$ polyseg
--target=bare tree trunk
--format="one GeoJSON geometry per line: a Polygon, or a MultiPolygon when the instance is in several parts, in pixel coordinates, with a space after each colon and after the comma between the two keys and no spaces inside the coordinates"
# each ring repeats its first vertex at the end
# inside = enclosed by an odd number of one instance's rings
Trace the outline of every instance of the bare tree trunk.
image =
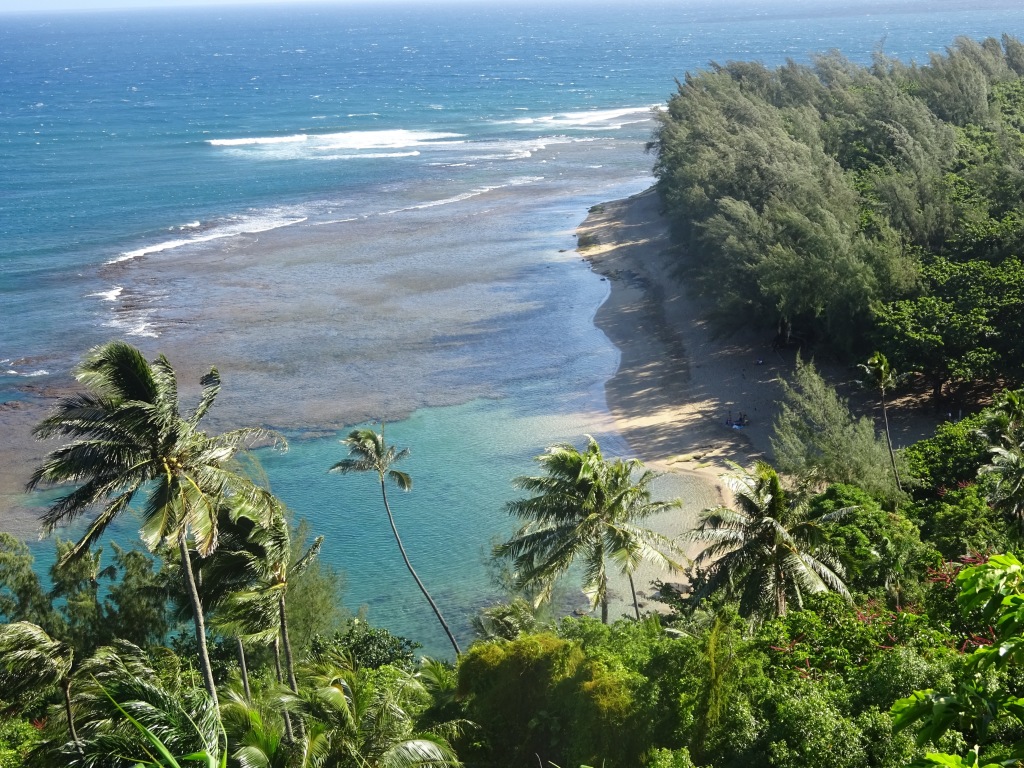
{"type": "Polygon", "coordinates": [[[283,593],[279,598],[279,612],[280,632],[285,661],[285,669],[287,673],[289,685],[294,693],[298,693],[298,688],[294,668],[294,660],[290,644],[290,640],[287,627],[286,608],[285,599],[283,593]]]}
{"type": "Polygon", "coordinates": [[[386,494],[384,477],[382,473],[380,478],[383,500],[391,527],[405,564],[431,607],[453,647],[457,657],[461,655],[461,650],[454,636],[437,606],[415,571],[408,557],[396,527],[386,494]]]}
{"type": "Polygon", "coordinates": [[[602,556],[602,568],[598,579],[597,586],[601,609],[601,620],[603,624],[607,625],[609,620],[609,601],[607,575],[603,566],[603,553],[602,556]]]}
{"type": "Polygon", "coordinates": [[[203,611],[193,572],[184,528],[181,530],[178,540],[182,568],[186,585],[186,589],[192,605],[195,631],[199,654],[200,667],[205,687],[215,706],[219,709],[219,703],[206,640],[203,611]]]}
{"type": "MultiPolygon", "coordinates": [[[[283,678],[280,657],[280,641],[279,637],[275,637],[273,644],[274,662],[276,677],[278,683],[283,685],[283,678]]],[[[284,710],[283,715],[285,730],[285,737],[288,743],[294,743],[294,735],[290,716],[288,712],[284,710]]]]}
{"type": "MultiPolygon", "coordinates": [[[[291,649],[287,625],[286,610],[286,603],[283,591],[279,597],[279,611],[280,633],[282,641],[285,659],[285,667],[287,672],[289,684],[291,689],[294,694],[298,695],[298,689],[297,680],[294,669],[294,661],[291,649]]],[[[297,723],[297,729],[301,739],[303,732],[303,727],[301,719],[297,723]]]]}
{"type": "Polygon", "coordinates": [[[240,667],[240,671],[244,694],[247,702],[251,702],[251,692],[245,652],[241,638],[236,636],[236,649],[240,667]]]}
{"type": "Polygon", "coordinates": [[[627,573],[635,611],[636,620],[640,622],[640,612],[637,594],[636,592],[634,580],[631,572],[627,573]]]}
{"type": "Polygon", "coordinates": [[[65,678],[61,683],[63,693],[66,715],[70,737],[81,760],[85,763],[85,756],[76,729],[74,722],[70,692],[71,682],[70,678],[65,678]]]}
{"type": "Polygon", "coordinates": [[[776,572],[775,596],[776,600],[776,616],[781,617],[787,613],[787,604],[785,592],[785,585],[784,574],[781,568],[776,564],[775,568],[776,572]]]}
{"type": "Polygon", "coordinates": [[[894,451],[891,440],[884,389],[881,391],[881,402],[883,413],[883,418],[888,448],[890,456],[891,464],[898,490],[902,492],[902,486],[894,456],[894,451]]]}
{"type": "Polygon", "coordinates": [[[273,643],[274,661],[276,679],[279,684],[283,684],[283,677],[280,659],[280,642],[279,638],[275,638],[273,643]]]}

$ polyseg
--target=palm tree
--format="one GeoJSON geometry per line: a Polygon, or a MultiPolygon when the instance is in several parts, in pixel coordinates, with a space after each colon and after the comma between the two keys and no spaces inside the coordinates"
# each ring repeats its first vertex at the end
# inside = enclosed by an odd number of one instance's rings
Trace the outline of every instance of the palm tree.
{"type": "Polygon", "coordinates": [[[693,597],[702,598],[720,589],[739,594],[741,615],[782,616],[791,602],[802,608],[803,595],[831,590],[850,598],[838,559],[821,544],[821,526],[843,518],[853,510],[848,508],[817,516],[811,514],[808,504],[790,498],[783,488],[778,473],[767,463],[758,461],[748,473],[734,464],[735,473],[724,478],[734,494],[737,509],[721,506],[701,513],[699,526],[690,534],[692,539],[707,544],[695,560],[697,574],[693,587],[693,597]]]}
{"type": "Polygon", "coordinates": [[[981,433],[989,443],[990,462],[979,468],[979,475],[992,474],[995,479],[995,487],[991,490],[989,500],[992,505],[1004,513],[1016,526],[1018,537],[1024,532],[1024,391],[1006,390],[997,397],[987,423],[981,433]]]}
{"type": "Polygon", "coordinates": [[[98,510],[80,541],[68,550],[67,558],[76,558],[98,540],[109,524],[124,512],[141,490],[146,495],[141,535],[151,549],[168,542],[177,544],[186,591],[191,601],[201,670],[208,694],[216,704],[216,691],[206,643],[203,610],[193,575],[189,546],[190,533],[201,558],[215,550],[218,538],[217,513],[225,497],[238,495],[257,507],[267,502],[268,494],[240,472],[234,460],[239,451],[257,441],[278,438],[263,429],[243,429],[212,436],[199,429],[199,423],[212,406],[220,388],[220,377],[215,368],[201,378],[202,392],[198,406],[189,415],[181,415],[175,372],[163,355],[149,364],[139,350],[124,342],[112,341],[91,350],[75,373],[88,392],[65,398],[34,431],[38,438],[69,437],[73,442],[50,452],[27,484],[30,490],[42,485],[76,483],[77,487],[54,503],[41,517],[43,533],[49,533],[94,509],[98,510]]]}
{"type": "MultiPolygon", "coordinates": [[[[221,512],[221,544],[216,552],[201,563],[198,573],[204,605],[213,608],[215,625],[218,630],[235,638],[243,689],[247,700],[251,700],[245,649],[247,643],[272,647],[278,682],[284,684],[286,678],[292,692],[298,694],[294,660],[287,620],[287,595],[291,578],[300,575],[318,556],[324,538],[319,536],[302,556],[295,554],[285,506],[275,496],[267,509],[252,510],[245,504],[221,512]],[[284,673],[281,668],[282,649],[285,660],[284,673]]],[[[287,742],[295,741],[290,716],[283,712],[287,742]]]]}
{"type": "MultiPolygon", "coordinates": [[[[223,692],[222,716],[229,741],[233,748],[232,756],[240,768],[322,768],[329,753],[330,744],[327,734],[327,729],[322,723],[311,721],[298,741],[282,732],[280,723],[266,706],[266,702],[253,702],[248,694],[244,694],[229,685],[223,692]]],[[[296,699],[289,697],[288,705],[295,705],[296,699]]]]}
{"type": "Polygon", "coordinates": [[[104,766],[129,768],[144,763],[150,765],[172,765],[177,762],[201,762],[212,768],[223,764],[225,737],[216,702],[202,689],[193,687],[189,674],[182,670],[176,657],[168,649],[156,649],[153,656],[127,641],[115,641],[114,645],[101,648],[82,664],[75,701],[80,712],[85,767],[104,766]],[[153,755],[155,750],[165,755],[162,760],[153,755]],[[154,737],[161,745],[155,747],[154,737]]]}
{"type": "Polygon", "coordinates": [[[886,392],[895,387],[899,380],[886,357],[881,352],[875,352],[866,363],[859,365],[870,378],[875,388],[879,390],[887,444],[890,457],[891,465],[898,490],[902,492],[902,486],[896,463],[891,437],[887,413],[886,392]]]}
{"type": "Polygon", "coordinates": [[[436,616],[453,647],[457,657],[461,654],[459,645],[436,604],[411,564],[397,529],[386,493],[386,481],[390,481],[405,492],[412,488],[412,478],[406,473],[393,469],[392,465],[408,456],[409,452],[407,448],[397,452],[394,446],[387,445],[384,439],[383,428],[379,434],[370,428],[354,430],[341,442],[349,447],[349,457],[334,464],[329,471],[346,474],[356,472],[377,472],[384,505],[391,528],[406,566],[436,616]]]}
{"type": "Polygon", "coordinates": [[[478,638],[485,640],[494,640],[498,639],[513,640],[525,633],[536,633],[544,626],[537,614],[537,608],[530,602],[520,597],[516,597],[510,602],[500,602],[480,610],[471,620],[471,624],[478,638]]]}
{"type": "MultiPolygon", "coordinates": [[[[632,575],[641,561],[650,560],[675,570],[681,567],[672,557],[676,547],[668,539],[637,524],[651,515],[681,506],[681,501],[652,501],[650,485],[657,475],[645,469],[639,459],[606,461],[596,441],[588,435],[588,446],[582,453],[570,444],[554,445],[536,459],[547,473],[543,476],[519,477],[513,481],[517,488],[532,492],[534,496],[510,502],[507,506],[509,513],[527,522],[508,541],[495,548],[495,556],[512,558],[516,572],[516,580],[521,587],[536,590],[536,605],[549,600],[555,582],[577,560],[582,561],[584,569],[584,590],[590,596],[592,607],[601,606],[602,621],[608,623],[608,561],[615,562],[632,583],[632,575]]],[[[633,588],[634,609],[639,617],[639,605],[633,588]]]]}
{"type": "MultiPolygon", "coordinates": [[[[247,662],[242,635],[253,631],[251,622],[241,625],[235,618],[226,616],[225,604],[234,593],[247,589],[253,581],[253,576],[247,572],[245,556],[248,550],[261,554],[261,550],[249,543],[254,527],[267,524],[261,515],[247,514],[247,507],[236,498],[226,499],[218,513],[218,547],[209,557],[191,559],[201,604],[211,616],[213,629],[223,635],[235,638],[242,683],[248,697],[251,693],[248,676],[247,662]]],[[[174,615],[177,620],[192,620],[192,602],[183,592],[171,595],[174,606],[174,615]]],[[[174,579],[175,563],[168,563],[170,579],[174,579]]]]}
{"type": "Polygon", "coordinates": [[[449,741],[459,735],[468,723],[460,720],[435,723],[427,729],[419,728],[412,712],[428,704],[431,698],[423,683],[412,675],[396,670],[393,676],[379,677],[370,670],[356,669],[348,659],[333,655],[306,668],[304,689],[308,694],[304,704],[308,719],[325,727],[327,764],[355,768],[407,768],[413,766],[436,768],[458,768],[460,764],[449,741]]]}
{"type": "Polygon", "coordinates": [[[279,509],[266,528],[254,527],[250,535],[250,541],[254,546],[252,550],[243,550],[235,553],[243,565],[250,582],[246,587],[229,595],[225,603],[223,619],[235,625],[246,639],[258,642],[272,642],[276,638],[280,639],[284,653],[289,685],[294,693],[299,693],[287,621],[287,597],[289,578],[300,575],[317,557],[324,538],[319,536],[303,555],[297,559],[293,557],[291,538],[283,511],[279,509]]]}
{"type": "Polygon", "coordinates": [[[3,692],[3,697],[10,702],[27,694],[34,694],[58,687],[62,693],[69,735],[77,753],[84,760],[82,745],[76,731],[71,695],[72,671],[75,653],[71,647],[50,637],[42,628],[29,622],[15,622],[8,624],[0,624],[0,688],[3,692]]]}

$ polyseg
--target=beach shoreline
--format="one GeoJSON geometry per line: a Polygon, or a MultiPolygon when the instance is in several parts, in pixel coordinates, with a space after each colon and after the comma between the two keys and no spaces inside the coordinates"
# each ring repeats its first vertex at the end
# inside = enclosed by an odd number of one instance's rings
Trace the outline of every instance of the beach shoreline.
{"type": "MultiPolygon", "coordinates": [[[[672,264],[678,253],[671,244],[668,222],[660,215],[660,202],[653,188],[635,196],[594,206],[577,230],[578,254],[610,284],[610,293],[593,320],[621,352],[619,367],[605,385],[607,403],[615,428],[645,465],[663,474],[658,498],[682,497],[683,508],[649,519],[649,528],[674,540],[689,530],[700,510],[728,502],[728,491],[721,477],[734,463],[743,466],[770,454],[770,428],[780,394],[779,375],[792,366],[771,347],[771,339],[754,332],[716,338],[706,317],[709,307],[675,276],[672,264]],[[732,426],[743,413],[750,423],[740,429],[732,426]]],[[[634,576],[643,610],[658,610],[661,604],[651,601],[653,580],[684,584],[686,577],[645,563],[634,576]]],[[[610,585],[612,617],[632,613],[627,579],[616,573],[610,585]]],[[[688,557],[694,557],[699,548],[683,546],[688,557]]]]}
{"type": "MultiPolygon", "coordinates": [[[[720,477],[731,461],[744,466],[769,452],[768,435],[778,393],[777,377],[787,365],[770,347],[770,340],[754,335],[716,339],[704,317],[708,307],[685,289],[671,273],[673,250],[655,192],[650,191],[593,206],[576,231],[579,256],[611,286],[607,297],[595,313],[593,322],[621,353],[616,371],[603,385],[613,430],[621,435],[632,453],[662,475],[655,487],[657,498],[683,498],[683,509],[649,521],[651,528],[673,539],[689,529],[700,510],[726,502],[728,493],[720,477]],[[748,427],[732,429],[725,422],[743,412],[750,418],[748,427]]],[[[29,500],[19,479],[41,460],[46,448],[30,432],[58,398],[69,392],[55,388],[34,393],[32,400],[4,404],[3,420],[11,435],[0,449],[6,467],[23,471],[4,473],[0,496],[5,510],[0,528],[24,540],[37,536],[40,505],[29,500]]],[[[648,609],[658,608],[649,599],[651,581],[685,582],[683,573],[669,574],[646,563],[636,575],[637,586],[648,609]]],[[[613,586],[613,616],[619,616],[630,608],[628,582],[617,576],[613,586]]]]}
{"type": "MultiPolygon", "coordinates": [[[[769,333],[745,330],[724,338],[716,336],[707,318],[711,306],[677,278],[673,266],[680,254],[670,239],[668,222],[660,215],[660,202],[653,188],[632,196],[595,205],[576,229],[577,255],[609,285],[609,292],[594,314],[593,323],[620,352],[616,370],[603,384],[608,415],[599,417],[627,448],[623,454],[639,458],[661,475],[654,487],[655,499],[682,499],[682,508],[647,520],[646,526],[674,540],[692,528],[699,511],[731,501],[722,476],[735,465],[748,466],[756,459],[770,457],[771,426],[781,393],[779,379],[793,370],[793,354],[774,351],[769,333]],[[732,426],[743,413],[749,421],[742,429],[732,426]]],[[[69,387],[34,388],[29,399],[0,404],[0,419],[9,435],[0,449],[0,460],[8,470],[0,474],[0,529],[26,540],[36,537],[41,504],[25,495],[23,481],[49,447],[32,437],[32,429],[69,387]]],[[[634,576],[643,611],[665,611],[665,605],[652,599],[655,580],[685,587],[686,572],[669,572],[645,562],[634,576]]],[[[628,579],[616,572],[610,585],[612,618],[633,614],[628,579]]],[[[900,442],[910,443],[922,430],[904,430],[900,442]]],[[[682,546],[687,557],[693,558],[700,549],[692,544],[682,546]]]]}

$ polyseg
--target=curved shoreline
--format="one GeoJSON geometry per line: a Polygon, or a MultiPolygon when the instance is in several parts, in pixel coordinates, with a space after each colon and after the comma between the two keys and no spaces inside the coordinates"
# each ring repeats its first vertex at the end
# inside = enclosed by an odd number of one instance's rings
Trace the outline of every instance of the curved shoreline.
{"type": "MultiPolygon", "coordinates": [[[[649,521],[650,527],[672,538],[688,529],[699,510],[723,502],[726,493],[718,475],[727,468],[726,460],[744,464],[767,451],[767,437],[777,394],[776,378],[786,364],[771,351],[768,340],[755,338],[714,339],[703,317],[706,305],[689,295],[671,274],[672,255],[667,223],[659,214],[659,202],[652,189],[627,198],[596,205],[577,229],[578,253],[609,283],[609,292],[592,319],[621,353],[617,370],[603,385],[613,429],[623,437],[631,452],[644,460],[651,468],[666,473],[656,488],[658,498],[684,498],[684,509],[649,521]],[[730,409],[735,417],[742,411],[748,414],[752,424],[740,432],[725,425],[730,409]]],[[[42,451],[40,444],[30,437],[30,429],[46,406],[41,401],[4,415],[16,421],[20,440],[9,440],[5,448],[9,459],[16,451],[20,462],[42,451]]],[[[36,531],[35,509],[19,505],[16,515],[8,507],[0,528],[29,539],[36,531]]],[[[682,574],[669,575],[653,567],[644,567],[635,575],[639,591],[649,594],[652,580],[682,581],[682,574]]],[[[612,585],[614,617],[630,609],[628,583],[618,577],[612,585]]],[[[6,489],[10,502],[21,488],[6,489]]]]}
{"type": "MultiPolygon", "coordinates": [[[[616,428],[637,456],[653,469],[666,473],[657,492],[663,497],[683,496],[683,512],[666,513],[647,522],[653,530],[673,538],[688,530],[699,510],[725,502],[727,492],[719,476],[729,469],[728,461],[744,465],[770,452],[769,431],[779,395],[778,378],[787,365],[771,348],[770,340],[755,334],[737,334],[728,338],[715,338],[705,317],[707,306],[676,279],[672,268],[674,251],[655,190],[650,189],[638,195],[594,206],[577,230],[578,253],[610,284],[609,296],[596,313],[594,322],[621,352],[619,367],[605,385],[607,404],[616,428]],[[740,431],[725,424],[730,415],[736,419],[742,411],[751,423],[740,431]]],[[[638,592],[649,597],[651,580],[683,581],[683,574],[670,574],[645,564],[636,574],[638,592]]],[[[612,584],[613,617],[631,611],[627,581],[618,575],[612,584]]]]}

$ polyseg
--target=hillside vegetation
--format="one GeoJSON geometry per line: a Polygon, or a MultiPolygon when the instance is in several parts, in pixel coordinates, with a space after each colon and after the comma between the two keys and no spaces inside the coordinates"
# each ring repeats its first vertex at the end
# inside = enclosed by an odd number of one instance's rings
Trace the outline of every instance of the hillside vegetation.
{"type": "Polygon", "coordinates": [[[818,55],[810,66],[791,62],[774,70],[752,62],[732,62],[687,76],[668,103],[653,143],[658,189],[684,251],[679,266],[694,273],[723,321],[776,328],[779,342],[827,344],[842,355],[858,357],[880,349],[898,370],[919,372],[936,395],[979,381],[1019,382],[1024,371],[1024,248],[1024,44],[1006,35],[1001,41],[960,39],[944,54],[933,54],[927,65],[909,65],[878,54],[870,67],[854,65],[837,54],[818,55]]]}

